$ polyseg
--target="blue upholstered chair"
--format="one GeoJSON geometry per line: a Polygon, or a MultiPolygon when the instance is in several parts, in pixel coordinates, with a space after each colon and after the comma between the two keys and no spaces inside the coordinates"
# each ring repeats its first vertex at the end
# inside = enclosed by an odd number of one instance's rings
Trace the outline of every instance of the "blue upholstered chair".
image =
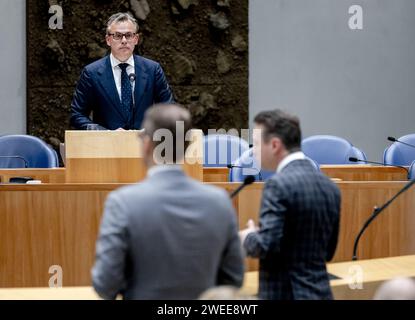
{"type": "Polygon", "coordinates": [[[22,168],[26,167],[31,168],[46,168],[57,167],[59,166],[58,157],[55,151],[39,138],[28,135],[8,135],[0,137],[0,168],[22,168]]]}
{"type": "Polygon", "coordinates": [[[204,167],[225,167],[230,164],[234,164],[235,162],[245,151],[249,149],[249,144],[244,140],[236,136],[231,135],[219,134],[212,134],[204,136],[204,167]]]}
{"type": "MultiPolygon", "coordinates": [[[[367,160],[367,157],[365,153],[361,150],[356,147],[353,146],[352,149],[350,157],[354,157],[358,159],[365,160],[367,160]]],[[[361,164],[366,164],[366,162],[362,161],[357,162],[361,164]]]]}
{"type": "Polygon", "coordinates": [[[364,152],[355,147],[347,140],[336,136],[326,135],[315,135],[304,139],[302,142],[302,149],[305,155],[317,162],[319,164],[352,164],[357,163],[349,161],[349,157],[355,157],[366,161],[366,156],[364,152]]]}
{"type": "MultiPolygon", "coordinates": [[[[275,172],[273,171],[261,170],[258,164],[253,155],[253,149],[251,148],[243,153],[241,157],[234,163],[235,167],[231,168],[229,174],[229,182],[242,182],[246,176],[250,175],[254,176],[256,181],[265,181],[271,177],[275,172]]],[[[309,158],[306,159],[310,160],[317,170],[319,170],[319,165],[313,160],[309,158]]]]}
{"type": "MultiPolygon", "coordinates": [[[[383,164],[389,164],[403,166],[409,166],[415,159],[415,148],[406,145],[398,142],[393,142],[389,147],[385,149],[383,156],[383,164]]],[[[398,140],[415,146],[415,134],[409,134],[399,138],[398,140]]]]}

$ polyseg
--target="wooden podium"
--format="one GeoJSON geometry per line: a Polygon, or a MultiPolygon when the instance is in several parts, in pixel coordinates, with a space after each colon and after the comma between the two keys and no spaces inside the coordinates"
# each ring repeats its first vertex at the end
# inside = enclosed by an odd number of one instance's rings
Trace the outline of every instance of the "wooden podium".
{"type": "MultiPolygon", "coordinates": [[[[140,131],[65,131],[65,151],[66,183],[134,183],[143,179],[146,175],[146,167],[143,160],[142,153],[142,142],[138,135],[140,131]]],[[[190,176],[200,181],[203,181],[203,134],[201,130],[192,130],[191,137],[191,143],[186,153],[183,167],[185,172],[190,176]]]]}

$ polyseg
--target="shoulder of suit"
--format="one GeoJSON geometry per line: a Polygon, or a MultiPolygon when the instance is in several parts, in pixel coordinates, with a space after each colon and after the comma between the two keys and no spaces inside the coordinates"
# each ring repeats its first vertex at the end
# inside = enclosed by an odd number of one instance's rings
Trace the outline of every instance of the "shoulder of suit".
{"type": "Polygon", "coordinates": [[[88,71],[88,72],[92,72],[97,71],[105,65],[107,59],[109,59],[109,57],[108,55],[104,57],[87,65],[84,69],[88,71]]]}
{"type": "Polygon", "coordinates": [[[159,64],[158,62],[144,57],[139,55],[134,55],[135,59],[135,62],[138,62],[142,66],[149,69],[157,67],[159,64]]]}
{"type": "Polygon", "coordinates": [[[153,192],[152,188],[152,184],[147,182],[147,179],[145,179],[136,184],[133,184],[121,187],[111,192],[111,194],[112,198],[121,199],[124,201],[129,199],[133,199],[135,200],[141,197],[145,198],[148,194],[153,192]]]}

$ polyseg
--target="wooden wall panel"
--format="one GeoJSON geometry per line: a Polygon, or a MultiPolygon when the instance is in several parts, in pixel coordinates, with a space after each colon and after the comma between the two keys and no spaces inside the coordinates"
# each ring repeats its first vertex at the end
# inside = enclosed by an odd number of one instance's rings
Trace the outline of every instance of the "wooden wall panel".
{"type": "MultiPolygon", "coordinates": [[[[95,242],[105,199],[109,192],[126,184],[44,184],[40,185],[0,185],[0,287],[47,286],[49,277],[48,270],[51,265],[60,265],[63,269],[63,282],[65,286],[90,285],[90,271],[94,258],[95,242]]],[[[366,259],[411,254],[415,254],[415,189],[411,189],[395,201],[370,227],[361,240],[359,247],[359,258],[366,259]]],[[[341,227],[338,246],[334,261],[350,261],[354,238],[375,204],[382,204],[401,188],[406,183],[400,182],[338,182],[342,195],[341,227]]],[[[240,228],[245,227],[247,220],[251,218],[257,221],[263,183],[256,183],[243,190],[233,201],[238,215],[240,228]]],[[[240,185],[233,183],[213,183],[230,192],[240,185]]],[[[247,270],[257,270],[256,261],[247,261],[247,270]]]]}

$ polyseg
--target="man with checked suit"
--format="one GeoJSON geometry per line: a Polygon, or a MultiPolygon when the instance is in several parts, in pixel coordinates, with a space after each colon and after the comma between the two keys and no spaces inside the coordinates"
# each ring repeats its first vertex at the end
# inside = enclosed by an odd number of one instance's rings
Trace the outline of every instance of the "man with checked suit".
{"type": "Polygon", "coordinates": [[[314,167],[301,151],[301,132],[298,118],[278,110],[261,112],[255,117],[254,144],[254,153],[262,169],[277,171],[265,184],[263,193],[258,228],[251,219],[247,229],[240,231],[241,242],[248,256],[259,258],[260,265],[259,274],[259,298],[264,299],[333,299],[325,262],[331,260],[335,252],[338,236],[340,212],[340,192],[336,185],[328,178],[314,167]]]}
{"type": "Polygon", "coordinates": [[[161,67],[157,62],[132,54],[139,40],[137,20],[128,13],[117,13],[110,17],[107,24],[106,44],[111,48],[111,54],[99,60],[92,63],[84,68],[76,88],[71,107],[71,125],[77,129],[88,129],[89,124],[100,130],[110,130],[141,129],[142,122],[145,111],[152,105],[156,103],[174,103],[172,92],[161,67]],[[92,120],[90,116],[92,111],[92,120]]]}

